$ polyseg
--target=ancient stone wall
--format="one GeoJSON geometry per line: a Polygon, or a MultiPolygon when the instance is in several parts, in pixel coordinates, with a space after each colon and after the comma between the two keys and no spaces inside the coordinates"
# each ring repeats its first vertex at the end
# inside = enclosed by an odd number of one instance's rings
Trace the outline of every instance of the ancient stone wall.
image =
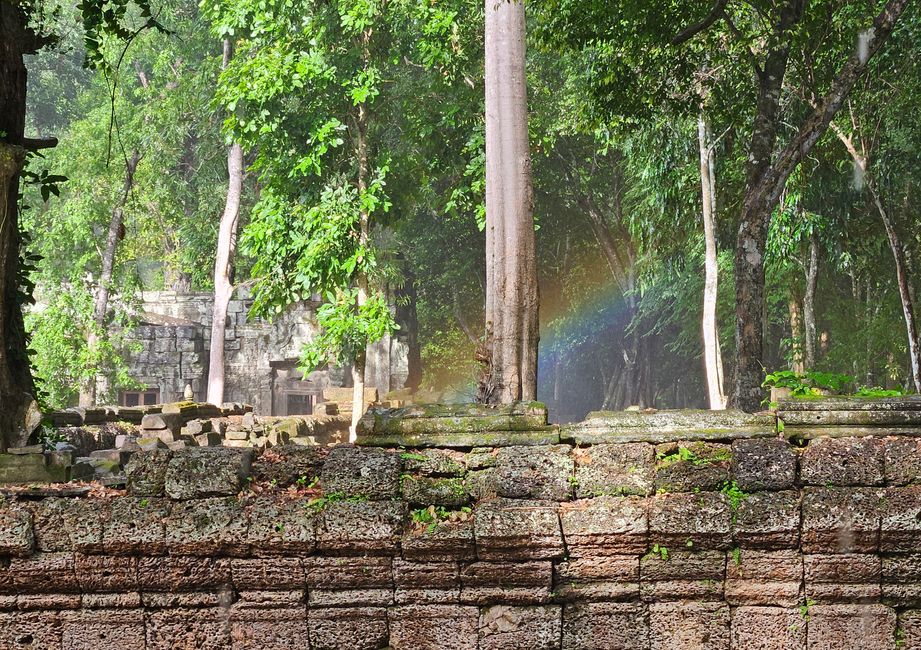
{"type": "MultiPolygon", "coordinates": [[[[246,289],[240,289],[229,303],[225,339],[225,400],[252,404],[257,413],[286,415],[288,410],[279,402],[292,377],[299,382],[301,375],[296,368],[302,347],[314,338],[318,330],[315,317],[316,303],[307,301],[293,306],[270,321],[249,318],[249,311],[253,302],[246,289]]],[[[209,293],[179,293],[171,291],[142,293],[139,317],[141,324],[130,333],[129,339],[136,349],[128,355],[129,374],[142,384],[159,391],[159,401],[166,402],[182,399],[187,385],[191,386],[194,399],[205,399],[207,388],[213,295],[209,293]]],[[[399,336],[387,337],[369,348],[369,382],[383,394],[403,387],[408,373],[407,345],[399,336]]],[[[348,370],[340,367],[311,373],[301,387],[316,394],[319,403],[324,388],[343,386],[348,380],[348,370]]]]}
{"type": "Polygon", "coordinates": [[[127,490],[72,489],[69,496],[30,497],[29,488],[11,492],[0,511],[0,648],[479,648],[593,648],[643,650],[815,650],[921,648],[921,402],[906,401],[898,408],[859,409],[847,404],[810,411],[783,404],[780,433],[773,418],[702,413],[594,414],[584,423],[561,429],[544,425],[538,404],[485,413],[475,407],[414,407],[369,413],[358,447],[276,447],[262,452],[216,447],[134,453],[127,465],[127,490]]]}

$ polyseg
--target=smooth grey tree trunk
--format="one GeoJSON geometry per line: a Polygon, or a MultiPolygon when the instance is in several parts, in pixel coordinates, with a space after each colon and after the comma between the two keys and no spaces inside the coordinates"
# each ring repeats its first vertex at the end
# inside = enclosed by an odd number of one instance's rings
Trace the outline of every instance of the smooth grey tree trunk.
{"type": "Polygon", "coordinates": [[[721,410],[726,408],[726,399],[723,389],[722,364],[720,351],[716,312],[718,291],[718,267],[716,233],[716,191],[714,173],[715,166],[711,130],[706,114],[701,110],[698,116],[698,137],[702,202],[702,210],[705,245],[705,275],[702,320],[703,351],[704,355],[708,399],[711,410],[721,410]]]}
{"type": "Polygon", "coordinates": [[[486,200],[486,377],[481,382],[479,399],[488,403],[508,403],[518,400],[532,400],[536,398],[538,330],[538,299],[534,227],[532,213],[531,165],[529,152],[525,62],[525,9],[523,1],[485,2],[486,200]]]}
{"type": "MultiPolygon", "coordinates": [[[[233,291],[231,280],[231,272],[235,251],[243,182],[243,151],[239,143],[233,142],[228,150],[227,162],[228,170],[228,187],[223,214],[220,220],[214,272],[214,295],[210,344],[207,401],[218,406],[224,402],[225,374],[225,332],[228,307],[233,291]]],[[[223,43],[223,67],[226,68],[232,56],[232,43],[226,38],[223,43]]]]}
{"type": "Polygon", "coordinates": [[[806,270],[806,288],[804,294],[803,304],[804,344],[804,365],[806,370],[814,370],[816,362],[816,347],[817,335],[815,303],[815,299],[817,288],[819,258],[818,260],[819,246],[818,237],[813,233],[810,237],[809,260],[806,270]]]}

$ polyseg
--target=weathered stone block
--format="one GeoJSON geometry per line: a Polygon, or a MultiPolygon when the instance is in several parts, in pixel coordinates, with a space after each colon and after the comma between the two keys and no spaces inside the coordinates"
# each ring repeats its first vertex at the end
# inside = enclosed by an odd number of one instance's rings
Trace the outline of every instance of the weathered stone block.
{"type": "Polygon", "coordinates": [[[273,557],[274,558],[235,559],[231,560],[231,572],[233,585],[238,591],[255,590],[278,590],[301,589],[306,587],[305,576],[299,558],[273,557]]]}
{"type": "Polygon", "coordinates": [[[102,553],[103,529],[110,516],[110,499],[64,498],[50,498],[39,501],[32,505],[33,518],[37,549],[43,551],[58,551],[71,550],[90,553],[102,553]]]}
{"type": "MultiPolygon", "coordinates": [[[[466,472],[466,454],[453,450],[431,449],[424,449],[401,454],[406,471],[428,476],[445,476],[462,477],[466,472]]],[[[491,466],[495,466],[495,456],[490,455],[494,462],[491,466]]]]}
{"type": "Polygon", "coordinates": [[[903,607],[921,608],[921,553],[886,556],[882,557],[882,592],[883,602],[894,606],[903,607]]]}
{"type": "Polygon", "coordinates": [[[230,647],[230,637],[226,611],[221,608],[209,608],[197,609],[177,608],[149,612],[147,616],[146,637],[146,649],[151,650],[171,650],[177,648],[195,648],[199,650],[221,650],[230,647]]]}
{"type": "Polygon", "coordinates": [[[393,601],[393,583],[392,562],[390,557],[341,558],[313,557],[303,559],[310,607],[357,605],[390,605],[393,601]]]}
{"type": "Polygon", "coordinates": [[[562,610],[560,606],[549,605],[543,606],[519,606],[495,605],[488,608],[484,608],[479,617],[479,650],[518,650],[523,647],[535,650],[551,650],[559,648],[562,628],[562,610]]]}
{"type": "Polygon", "coordinates": [[[80,592],[74,569],[74,554],[67,552],[57,553],[37,553],[28,558],[12,558],[8,568],[6,585],[1,589],[9,593],[14,592],[20,594],[66,594],[80,592]]]}
{"type": "Polygon", "coordinates": [[[921,546],[921,485],[887,489],[881,503],[880,552],[910,552],[919,550],[921,546]]]}
{"type": "Polygon", "coordinates": [[[386,608],[356,607],[354,608],[310,608],[308,612],[308,629],[311,650],[340,650],[345,647],[354,650],[376,650],[388,646],[388,629],[387,612],[386,608]]]}
{"type": "Polygon", "coordinates": [[[914,438],[891,436],[881,439],[884,461],[884,475],[886,483],[890,485],[906,485],[921,481],[921,440],[914,438]]]}
{"type": "Polygon", "coordinates": [[[672,548],[685,548],[690,540],[692,548],[705,550],[710,549],[727,549],[731,544],[731,508],[728,498],[722,493],[705,492],[697,494],[690,493],[658,495],[650,499],[649,530],[649,543],[656,543],[672,548]]]}
{"type": "Polygon", "coordinates": [[[450,521],[438,523],[435,527],[426,527],[421,530],[415,527],[408,527],[401,540],[401,545],[404,557],[410,560],[446,561],[457,560],[473,560],[476,556],[473,526],[473,520],[469,519],[465,521],[450,521]]]}
{"type": "Polygon", "coordinates": [[[463,478],[449,477],[434,477],[405,475],[402,479],[402,492],[403,500],[414,505],[438,505],[448,507],[461,507],[468,503],[470,499],[463,478]]]}
{"type": "Polygon", "coordinates": [[[493,468],[497,465],[498,448],[486,447],[475,447],[465,455],[466,468],[470,471],[493,468]]]}
{"type": "Polygon", "coordinates": [[[657,490],[672,492],[687,492],[705,490],[718,490],[729,479],[729,462],[731,457],[730,446],[723,444],[695,441],[689,442],[664,443],[656,446],[655,486],[657,490]]]}
{"type": "Polygon", "coordinates": [[[81,596],[77,594],[45,593],[37,594],[21,594],[16,597],[16,605],[20,611],[75,610],[81,608],[81,596]]]}
{"type": "Polygon", "coordinates": [[[642,557],[640,563],[640,596],[644,602],[659,602],[673,600],[697,600],[710,601],[721,599],[723,594],[723,580],[726,570],[726,555],[720,551],[706,551],[694,552],[676,550],[668,552],[666,558],[660,553],[650,553],[642,557]]]}
{"type": "Polygon", "coordinates": [[[137,590],[138,586],[137,573],[137,558],[120,556],[107,556],[76,554],[74,558],[74,566],[76,578],[80,588],[84,593],[105,592],[128,592],[137,590]]]}
{"type": "Polygon", "coordinates": [[[144,611],[140,609],[116,610],[111,609],[99,610],[80,609],[72,612],[67,612],[62,615],[62,647],[71,650],[96,650],[102,647],[127,648],[140,648],[145,646],[145,632],[144,611]]]}
{"type": "Polygon", "coordinates": [[[760,492],[749,494],[738,503],[738,507],[733,512],[733,533],[737,545],[743,548],[761,548],[765,549],[798,548],[800,541],[800,529],[801,517],[799,492],[798,491],[760,492]]]}
{"type": "Polygon", "coordinates": [[[695,602],[693,603],[654,603],[649,605],[650,650],[730,650],[730,621],[729,608],[722,602],[695,602]]]}
{"type": "Polygon", "coordinates": [[[479,610],[475,607],[468,607],[456,605],[410,605],[391,609],[389,613],[390,629],[390,646],[395,650],[414,650],[418,648],[439,649],[477,650],[478,646],[477,630],[479,615],[479,610]]]}
{"type": "Polygon", "coordinates": [[[653,492],[655,454],[653,446],[645,443],[625,443],[623,444],[602,444],[572,449],[572,454],[575,465],[575,488],[577,499],[609,495],[637,495],[644,496],[653,492]]]}
{"type": "Polygon", "coordinates": [[[679,410],[663,410],[651,412],[631,411],[598,411],[589,413],[583,422],[565,427],[560,434],[563,441],[578,444],[598,444],[614,442],[651,442],[658,443],[682,440],[722,440],[734,438],[774,437],[774,417],[762,415],[752,415],[738,411],[725,410],[719,411],[683,409],[679,410]]]}
{"type": "Polygon", "coordinates": [[[848,603],[878,601],[881,594],[881,581],[882,565],[880,557],[875,555],[840,554],[842,555],[807,555],[803,557],[807,597],[818,604],[836,603],[848,603]]]}
{"type": "Polygon", "coordinates": [[[497,497],[496,471],[495,467],[482,470],[474,471],[470,471],[465,478],[465,485],[468,492],[475,501],[483,501],[497,497]]]}
{"type": "Polygon", "coordinates": [[[611,555],[609,556],[594,556],[568,560],[561,562],[554,567],[554,599],[558,601],[617,601],[638,599],[640,591],[639,584],[639,558],[635,555],[611,555]]]}
{"type": "Polygon", "coordinates": [[[332,448],[323,466],[321,474],[321,483],[326,494],[339,493],[345,496],[380,500],[396,498],[400,493],[400,483],[401,461],[399,453],[372,448],[348,447],[332,448]]]}
{"type": "Polygon", "coordinates": [[[109,519],[105,523],[103,534],[103,547],[106,553],[115,554],[134,554],[138,553],[157,554],[168,551],[165,534],[165,523],[170,511],[170,504],[167,499],[151,498],[121,497],[112,500],[109,519]]]}
{"type": "Polygon", "coordinates": [[[235,497],[219,497],[178,502],[172,505],[170,516],[166,519],[165,534],[167,547],[175,554],[208,556],[217,555],[233,555],[242,556],[248,554],[248,546],[246,542],[248,530],[248,517],[235,497]]]}
{"type": "Polygon", "coordinates": [[[843,486],[871,486],[882,485],[884,481],[884,452],[882,443],[878,438],[871,436],[862,437],[843,437],[837,438],[823,437],[812,440],[802,454],[800,476],[803,483],[808,485],[843,486]]]}
{"type": "Polygon", "coordinates": [[[808,625],[808,650],[889,650],[895,646],[896,615],[894,610],[882,605],[816,605],[809,608],[810,619],[808,625]]]}
{"type": "Polygon", "coordinates": [[[299,481],[308,483],[320,476],[321,467],[329,452],[329,448],[317,446],[305,446],[290,444],[273,447],[261,453],[252,463],[252,475],[254,480],[258,482],[271,482],[280,487],[286,487],[299,481]]]}
{"type": "Polygon", "coordinates": [[[306,609],[302,606],[283,606],[279,607],[263,607],[254,612],[249,609],[231,613],[231,647],[235,649],[262,650],[289,650],[293,648],[309,648],[309,636],[306,609]]]}
{"type": "Polygon", "coordinates": [[[0,555],[5,555],[19,557],[26,557],[30,555],[35,545],[35,536],[33,528],[31,511],[20,505],[5,503],[0,498],[0,555]]]}
{"type": "Polygon", "coordinates": [[[648,523],[645,500],[637,497],[618,497],[605,496],[592,499],[586,499],[560,505],[560,517],[563,533],[571,557],[581,557],[597,555],[617,555],[627,553],[641,554],[647,547],[648,523]]]}
{"type": "Polygon", "coordinates": [[[568,650],[647,650],[649,646],[649,626],[644,605],[637,603],[581,603],[572,605],[565,605],[563,611],[562,636],[562,646],[568,650]]]}
{"type": "Polygon", "coordinates": [[[62,630],[61,615],[57,612],[42,611],[38,612],[0,612],[0,648],[13,648],[56,649],[61,647],[62,630]]]}
{"type": "Polygon", "coordinates": [[[394,597],[397,604],[415,604],[436,603],[449,604],[459,602],[460,592],[460,574],[457,562],[415,562],[394,558],[393,563],[393,577],[395,589],[394,597]]]}
{"type": "Polygon", "coordinates": [[[740,550],[728,554],[725,587],[725,601],[731,605],[745,605],[794,607],[802,602],[803,560],[799,552],[794,550],[766,551],[740,550]]]}
{"type": "Polygon", "coordinates": [[[502,497],[525,499],[542,499],[556,501],[565,501],[571,499],[574,467],[568,444],[543,447],[505,447],[499,450],[495,476],[497,494],[502,497]]]}
{"type": "Polygon", "coordinates": [[[548,559],[562,556],[564,551],[563,540],[555,502],[497,498],[477,505],[474,514],[474,531],[478,557],[485,560],[513,559],[517,560],[536,559],[548,559]]]}
{"type": "Polygon", "coordinates": [[[230,588],[232,584],[230,560],[201,557],[181,556],[150,556],[138,558],[138,583],[142,592],[157,591],[187,591],[194,590],[217,591],[230,588]]]}
{"type": "Polygon", "coordinates": [[[807,625],[798,608],[740,606],[733,610],[731,616],[731,650],[806,650],[807,625]]]}
{"type": "Polygon", "coordinates": [[[401,502],[385,501],[338,501],[328,503],[322,511],[322,527],[317,532],[317,547],[321,551],[333,554],[366,553],[380,555],[394,555],[399,553],[399,541],[402,533],[405,514],[405,504],[401,502]]]}
{"type": "Polygon", "coordinates": [[[189,449],[174,453],[168,464],[165,483],[166,494],[172,499],[179,500],[236,495],[241,489],[245,480],[250,474],[252,451],[222,447],[202,447],[189,449]]]}
{"type": "Polygon", "coordinates": [[[803,495],[802,514],[802,548],[805,553],[872,553],[877,550],[880,525],[880,506],[884,493],[879,490],[855,488],[806,488],[803,495]]]}
{"type": "Polygon", "coordinates": [[[252,554],[257,556],[306,555],[312,553],[316,546],[316,531],[320,517],[315,508],[310,506],[310,500],[305,498],[290,500],[268,496],[259,497],[247,502],[245,507],[249,520],[249,524],[245,540],[252,554]]]}
{"type": "Polygon", "coordinates": [[[899,612],[898,617],[896,636],[896,641],[902,643],[901,648],[910,649],[921,648],[921,610],[913,609],[899,612]]]}
{"type": "Polygon", "coordinates": [[[550,601],[553,574],[552,562],[475,562],[461,568],[461,603],[484,605],[497,603],[516,604],[542,604],[550,601]]]}
{"type": "Polygon", "coordinates": [[[741,490],[748,492],[771,490],[787,490],[794,487],[797,471],[797,454],[785,440],[774,438],[762,439],[735,440],[732,445],[731,476],[741,490]]]}

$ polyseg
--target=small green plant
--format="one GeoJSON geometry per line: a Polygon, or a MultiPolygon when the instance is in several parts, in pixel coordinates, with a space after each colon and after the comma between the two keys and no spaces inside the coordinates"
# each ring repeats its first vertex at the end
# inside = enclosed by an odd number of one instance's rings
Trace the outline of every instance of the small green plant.
{"type": "Polygon", "coordinates": [[[49,451],[53,451],[56,447],[57,443],[66,442],[68,441],[67,437],[59,430],[47,424],[42,424],[38,433],[38,442],[42,445],[44,450],[49,451]]]}
{"type": "Polygon", "coordinates": [[[789,370],[781,370],[766,374],[762,388],[789,388],[793,397],[805,398],[822,396],[828,391],[839,393],[845,392],[848,387],[854,385],[854,378],[850,375],[817,371],[808,371],[802,374],[789,370]]]}
{"type": "Polygon", "coordinates": [[[729,449],[725,448],[719,448],[714,450],[705,457],[701,457],[692,449],[688,447],[679,446],[675,449],[657,453],[657,464],[660,469],[666,468],[679,462],[684,462],[699,466],[728,461],[731,460],[731,453],[729,449]]]}
{"type": "Polygon", "coordinates": [[[423,455],[417,453],[405,452],[400,455],[402,460],[412,460],[420,462],[425,462],[429,461],[429,458],[423,455]]]}
{"type": "Polygon", "coordinates": [[[662,561],[668,561],[669,556],[669,552],[667,548],[663,545],[658,544],[654,544],[651,550],[651,555],[658,555],[662,561]]]}
{"type": "Polygon", "coordinates": [[[741,490],[736,482],[737,481],[725,481],[722,486],[720,491],[727,496],[731,507],[733,511],[738,510],[744,500],[748,498],[748,494],[741,490]]]}
{"type": "Polygon", "coordinates": [[[321,511],[327,507],[330,503],[345,502],[358,503],[367,501],[367,496],[359,495],[348,496],[342,492],[331,492],[331,493],[311,498],[306,504],[306,508],[316,511],[321,511]]]}
{"type": "Polygon", "coordinates": [[[439,524],[447,521],[468,520],[472,512],[471,508],[466,506],[454,511],[450,511],[443,506],[430,505],[430,506],[411,511],[410,516],[414,524],[428,533],[433,533],[439,524]]]}
{"type": "Polygon", "coordinates": [[[301,475],[295,482],[295,485],[300,488],[309,489],[313,489],[319,482],[319,477],[313,477],[311,478],[305,475],[301,475]]]}
{"type": "Polygon", "coordinates": [[[149,504],[149,499],[147,498],[142,498],[138,503],[139,507],[142,508],[146,508],[149,504]]]}
{"type": "Polygon", "coordinates": [[[910,394],[902,389],[884,389],[880,387],[870,387],[862,386],[855,393],[856,397],[875,398],[900,397],[910,394]]]}
{"type": "Polygon", "coordinates": [[[576,487],[579,485],[579,481],[574,475],[570,475],[567,480],[571,486],[576,487]]]}
{"type": "Polygon", "coordinates": [[[904,647],[905,641],[905,635],[904,631],[901,627],[897,627],[895,631],[895,648],[899,649],[904,647]]]}
{"type": "Polygon", "coordinates": [[[799,612],[802,619],[807,623],[810,619],[810,608],[817,603],[810,598],[806,598],[805,602],[799,606],[799,612]]]}
{"type": "Polygon", "coordinates": [[[741,566],[741,551],[740,547],[735,547],[731,550],[731,554],[732,560],[736,566],[741,566]]]}

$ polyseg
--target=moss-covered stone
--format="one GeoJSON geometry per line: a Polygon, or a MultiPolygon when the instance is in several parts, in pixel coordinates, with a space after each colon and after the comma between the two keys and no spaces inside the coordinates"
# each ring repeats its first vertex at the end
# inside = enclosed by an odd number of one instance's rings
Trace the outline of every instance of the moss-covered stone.
{"type": "Polygon", "coordinates": [[[414,505],[437,505],[451,507],[463,506],[469,502],[470,498],[462,478],[446,478],[404,475],[402,479],[402,496],[404,501],[414,505]]]}
{"type": "Polygon", "coordinates": [[[617,412],[607,411],[590,412],[583,422],[562,427],[561,441],[578,444],[590,444],[628,442],[645,442],[660,443],[687,440],[721,441],[744,438],[770,437],[774,435],[775,423],[773,416],[748,414],[738,411],[670,410],[645,412],[623,411],[617,412]]]}
{"type": "Polygon", "coordinates": [[[502,447],[521,445],[535,446],[559,444],[559,427],[552,425],[535,429],[518,431],[503,431],[489,430],[461,433],[380,434],[359,434],[357,444],[361,446],[423,448],[441,447],[446,448],[502,447]]]}

